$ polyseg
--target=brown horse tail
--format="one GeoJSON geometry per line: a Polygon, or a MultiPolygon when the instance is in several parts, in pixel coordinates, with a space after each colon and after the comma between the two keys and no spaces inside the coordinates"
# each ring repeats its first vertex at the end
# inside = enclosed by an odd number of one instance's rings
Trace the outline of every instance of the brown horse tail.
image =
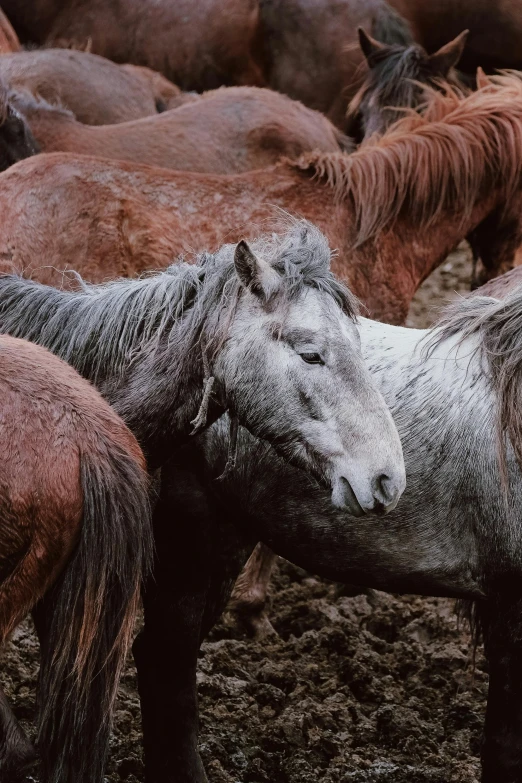
{"type": "Polygon", "coordinates": [[[78,547],[52,592],[52,614],[42,651],[38,699],[38,744],[42,757],[44,779],[49,783],[102,783],[114,704],[119,680],[132,637],[142,581],[149,571],[152,563],[153,544],[147,475],[136,457],[100,439],[103,457],[81,454],[81,480],[83,492],[83,519],[78,547]]]}

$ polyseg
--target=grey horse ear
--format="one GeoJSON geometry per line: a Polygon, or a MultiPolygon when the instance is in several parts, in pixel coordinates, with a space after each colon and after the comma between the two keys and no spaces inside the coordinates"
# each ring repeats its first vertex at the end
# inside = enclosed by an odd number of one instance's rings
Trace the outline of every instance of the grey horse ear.
{"type": "Polygon", "coordinates": [[[370,68],[375,64],[375,59],[377,55],[381,55],[388,50],[388,46],[371,37],[361,26],[357,29],[360,47],[367,61],[370,68]]]}
{"type": "Polygon", "coordinates": [[[255,255],[245,240],[241,240],[235,248],[234,259],[235,268],[240,281],[244,287],[248,289],[258,297],[266,301],[276,292],[280,285],[281,280],[279,274],[265,261],[255,255]]]}
{"type": "Polygon", "coordinates": [[[469,34],[469,30],[464,30],[454,39],[442,47],[436,52],[428,57],[432,69],[442,76],[447,76],[451,68],[456,66],[462,56],[467,40],[469,34]]]}

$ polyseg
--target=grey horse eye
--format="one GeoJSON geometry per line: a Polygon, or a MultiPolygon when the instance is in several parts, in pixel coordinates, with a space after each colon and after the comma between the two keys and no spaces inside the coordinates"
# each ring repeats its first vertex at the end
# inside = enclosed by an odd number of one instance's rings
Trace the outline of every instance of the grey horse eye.
{"type": "Polygon", "coordinates": [[[299,354],[304,361],[309,364],[319,364],[324,365],[324,361],[320,354],[316,352],[304,352],[299,354]]]}

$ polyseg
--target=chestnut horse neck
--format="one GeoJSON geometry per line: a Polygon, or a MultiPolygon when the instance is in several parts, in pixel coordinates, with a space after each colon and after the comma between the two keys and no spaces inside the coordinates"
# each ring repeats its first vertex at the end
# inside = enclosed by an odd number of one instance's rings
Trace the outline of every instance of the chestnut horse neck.
{"type": "MultiPolygon", "coordinates": [[[[512,75],[497,78],[496,83],[464,98],[450,88],[441,94],[435,92],[424,116],[413,114],[401,120],[376,142],[370,142],[351,155],[311,153],[290,164],[333,190],[334,197],[349,213],[351,247],[364,257],[370,255],[371,265],[366,274],[372,286],[379,273],[377,256],[386,254],[389,244],[396,263],[403,265],[406,256],[411,267],[409,286],[412,294],[417,286],[458,242],[495,210],[513,213],[516,223],[520,196],[520,161],[522,157],[522,81],[512,75]],[[368,243],[378,241],[378,252],[368,243]]],[[[355,287],[359,295],[366,299],[366,291],[355,287]]]]}

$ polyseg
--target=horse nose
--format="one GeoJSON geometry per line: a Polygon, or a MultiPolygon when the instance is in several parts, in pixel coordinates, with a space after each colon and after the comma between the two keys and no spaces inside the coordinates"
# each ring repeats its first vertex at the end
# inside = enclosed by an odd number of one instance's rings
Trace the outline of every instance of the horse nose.
{"type": "Polygon", "coordinates": [[[397,481],[384,472],[374,478],[372,485],[373,495],[375,504],[372,510],[371,508],[372,513],[384,514],[392,510],[397,504],[402,492],[402,488],[398,486],[397,481]]]}

